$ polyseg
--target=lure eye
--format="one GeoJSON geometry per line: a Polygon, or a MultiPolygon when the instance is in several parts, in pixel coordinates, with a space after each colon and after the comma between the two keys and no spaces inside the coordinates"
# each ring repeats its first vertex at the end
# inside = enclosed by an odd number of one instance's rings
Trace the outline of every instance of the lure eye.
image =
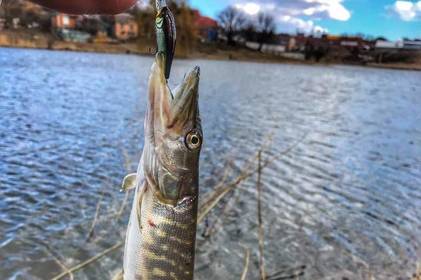
{"type": "Polygon", "coordinates": [[[202,142],[202,138],[200,134],[196,131],[194,130],[190,132],[189,132],[186,137],[185,139],[185,143],[188,149],[193,150],[195,150],[201,147],[202,142]]]}

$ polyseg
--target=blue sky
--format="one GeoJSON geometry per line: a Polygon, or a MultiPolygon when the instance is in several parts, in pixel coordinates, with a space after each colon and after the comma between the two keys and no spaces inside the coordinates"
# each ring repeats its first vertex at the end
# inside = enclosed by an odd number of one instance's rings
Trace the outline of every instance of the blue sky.
{"type": "Polygon", "coordinates": [[[216,18],[217,14],[227,6],[232,5],[252,16],[261,11],[273,14],[277,21],[278,31],[294,33],[298,30],[305,32],[322,31],[332,34],[353,34],[362,33],[374,36],[384,36],[392,40],[397,40],[403,37],[416,38],[421,38],[421,0],[407,0],[403,1],[389,0],[211,0],[207,1],[203,0],[189,0],[192,6],[201,10],[203,14],[216,18]]]}

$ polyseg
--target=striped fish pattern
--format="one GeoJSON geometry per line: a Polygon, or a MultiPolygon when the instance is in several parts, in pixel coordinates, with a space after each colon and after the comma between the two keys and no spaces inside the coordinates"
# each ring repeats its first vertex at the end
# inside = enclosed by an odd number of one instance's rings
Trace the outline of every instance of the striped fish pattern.
{"type": "Polygon", "coordinates": [[[165,76],[165,57],[159,53],[155,60],[149,81],[148,106],[145,121],[145,145],[137,173],[128,175],[123,182],[123,189],[136,188],[127,232],[124,256],[124,280],[136,279],[149,280],[169,279],[180,280],[193,280],[195,249],[195,244],[197,217],[199,157],[202,143],[202,133],[198,105],[199,68],[195,68],[186,76],[181,84],[173,93],[169,90],[165,76]]]}

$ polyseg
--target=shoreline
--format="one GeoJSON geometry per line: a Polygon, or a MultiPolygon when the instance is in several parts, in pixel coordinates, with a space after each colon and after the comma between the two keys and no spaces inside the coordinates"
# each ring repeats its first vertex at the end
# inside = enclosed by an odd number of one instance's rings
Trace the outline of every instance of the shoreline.
{"type": "MultiPolygon", "coordinates": [[[[52,35],[38,32],[12,32],[8,30],[3,30],[0,34],[0,47],[9,48],[16,48],[39,49],[58,51],[63,51],[86,52],[112,54],[130,54],[146,56],[153,56],[153,44],[144,43],[140,44],[135,42],[115,43],[81,43],[56,40],[52,35]]],[[[316,66],[319,65],[325,66],[338,65],[367,67],[371,68],[396,70],[421,71],[421,63],[416,63],[412,64],[406,63],[395,63],[379,64],[375,63],[359,64],[348,64],[340,61],[324,62],[318,62],[287,58],[282,56],[262,53],[242,48],[237,48],[208,44],[198,44],[198,46],[192,53],[186,54],[182,52],[176,52],[175,58],[180,59],[199,59],[225,61],[237,61],[278,64],[288,64],[316,66]]]]}

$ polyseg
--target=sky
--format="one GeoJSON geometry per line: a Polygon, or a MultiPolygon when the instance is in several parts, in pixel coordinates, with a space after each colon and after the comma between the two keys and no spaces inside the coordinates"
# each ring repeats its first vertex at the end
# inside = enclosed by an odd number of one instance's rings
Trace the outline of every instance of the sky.
{"type": "Polygon", "coordinates": [[[398,40],[404,37],[421,39],[421,0],[327,0],[207,0],[190,0],[190,5],[198,9],[205,15],[215,18],[227,6],[231,5],[241,10],[252,17],[261,12],[272,14],[276,18],[278,32],[296,33],[297,31],[309,33],[314,32],[325,32],[338,35],[344,34],[353,35],[361,33],[375,37],[382,36],[392,40],[398,40]]]}

